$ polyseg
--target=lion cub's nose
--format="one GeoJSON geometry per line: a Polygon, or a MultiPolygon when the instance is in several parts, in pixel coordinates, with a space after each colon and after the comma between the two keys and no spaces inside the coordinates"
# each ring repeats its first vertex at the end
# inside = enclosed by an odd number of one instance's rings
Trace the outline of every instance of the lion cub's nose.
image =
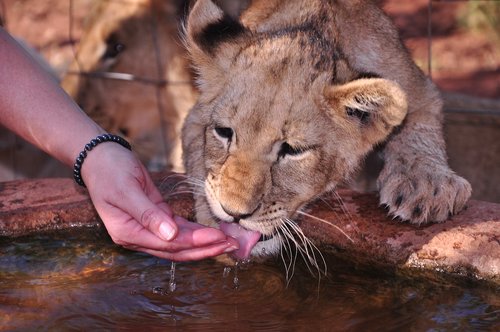
{"type": "Polygon", "coordinates": [[[225,212],[229,215],[234,218],[234,222],[238,222],[242,219],[245,219],[253,215],[255,212],[260,206],[260,203],[253,211],[249,213],[237,211],[231,209],[223,206],[221,206],[224,211],[225,212]]]}

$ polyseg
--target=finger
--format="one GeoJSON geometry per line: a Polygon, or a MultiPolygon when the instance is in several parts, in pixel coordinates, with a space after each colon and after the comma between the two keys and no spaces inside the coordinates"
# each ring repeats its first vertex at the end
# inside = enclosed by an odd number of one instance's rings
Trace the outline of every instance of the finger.
{"type": "Polygon", "coordinates": [[[129,220],[126,224],[122,224],[120,228],[115,232],[110,232],[115,242],[130,249],[144,248],[161,251],[170,252],[177,252],[183,250],[194,248],[202,248],[228,241],[233,241],[230,243],[235,243],[234,239],[230,238],[220,230],[207,227],[183,220],[178,228],[178,232],[176,238],[170,241],[166,241],[161,239],[138,223],[134,220],[129,220]],[[187,224],[191,227],[186,227],[187,224]],[[189,228],[194,226],[196,228],[189,228]]]}
{"type": "Polygon", "coordinates": [[[180,225],[177,237],[171,241],[172,245],[177,245],[178,250],[185,249],[192,247],[202,247],[206,246],[226,240],[228,238],[226,234],[221,231],[220,230],[208,227],[204,227],[200,225],[196,227],[202,227],[193,229],[184,225],[190,222],[180,225]]]}
{"type": "Polygon", "coordinates": [[[164,201],[163,200],[162,196],[158,202],[156,202],[154,198],[151,198],[151,201],[154,203],[169,216],[174,217],[174,214],[170,206],[164,201]]]}
{"type": "Polygon", "coordinates": [[[208,247],[188,249],[173,253],[169,252],[159,251],[143,248],[137,248],[137,250],[162,258],[171,260],[176,261],[194,261],[217,256],[225,253],[229,253],[235,251],[234,247],[237,245],[236,241],[231,239],[226,242],[221,243],[212,245],[208,247]]]}
{"type": "Polygon", "coordinates": [[[165,202],[155,204],[140,188],[133,188],[124,198],[125,202],[121,203],[125,212],[129,214],[134,219],[153,234],[163,240],[170,241],[176,237],[178,229],[170,209],[165,202]]]}

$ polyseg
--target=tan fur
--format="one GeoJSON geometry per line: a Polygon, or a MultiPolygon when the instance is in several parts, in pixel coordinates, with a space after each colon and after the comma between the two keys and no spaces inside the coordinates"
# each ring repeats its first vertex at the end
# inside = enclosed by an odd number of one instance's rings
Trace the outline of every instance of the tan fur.
{"type": "MultiPolygon", "coordinates": [[[[295,217],[297,212],[309,202],[351,176],[367,153],[390,135],[394,128],[405,122],[391,137],[385,147],[385,167],[379,179],[381,203],[389,206],[391,214],[414,223],[444,220],[461,209],[470,195],[470,186],[465,180],[455,175],[447,166],[441,126],[441,100],[436,89],[414,64],[400,42],[396,31],[381,10],[369,1],[285,0],[254,0],[236,23],[227,19],[225,12],[209,0],[198,0],[189,17],[187,28],[187,44],[198,73],[198,84],[201,93],[197,103],[188,116],[183,131],[184,160],[188,174],[204,184],[204,193],[196,196],[197,217],[200,222],[216,226],[219,221],[231,222],[237,221],[246,228],[271,236],[277,232],[284,220],[295,217]],[[282,155],[287,143],[294,148],[291,154],[282,155]],[[363,78],[364,73],[373,74],[379,78],[363,78]],[[234,132],[228,138],[228,127],[234,132]]],[[[266,246],[276,248],[275,242],[266,246]]]]}
{"type": "Polygon", "coordinates": [[[71,70],[75,72],[81,71],[93,73],[128,73],[136,77],[159,81],[164,80],[172,83],[162,86],[136,81],[118,80],[69,74],[64,79],[62,85],[89,115],[108,131],[125,135],[150,169],[157,170],[167,168],[182,171],[180,134],[182,123],[188,111],[194,104],[197,97],[197,91],[193,88],[189,62],[180,38],[179,19],[187,0],[164,1],[158,0],[131,0],[125,2],[117,1],[97,1],[87,24],[87,28],[79,45],[77,59],[71,66],[71,70]],[[124,46],[123,51],[114,56],[105,57],[104,54],[118,43],[124,46]],[[160,57],[156,57],[155,37],[160,57]]]}

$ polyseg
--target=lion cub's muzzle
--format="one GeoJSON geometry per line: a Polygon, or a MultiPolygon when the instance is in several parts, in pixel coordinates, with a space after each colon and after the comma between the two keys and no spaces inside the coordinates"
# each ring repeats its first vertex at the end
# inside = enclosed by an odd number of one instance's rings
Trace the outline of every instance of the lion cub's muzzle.
{"type": "Polygon", "coordinates": [[[241,155],[229,157],[221,168],[218,177],[218,199],[221,207],[227,215],[231,216],[236,220],[247,219],[251,217],[260,209],[264,195],[267,189],[269,166],[265,163],[254,160],[249,160],[249,158],[241,155]]]}
{"type": "Polygon", "coordinates": [[[269,218],[268,205],[264,203],[264,198],[266,186],[266,177],[258,174],[255,169],[247,169],[240,163],[233,159],[231,167],[222,167],[218,177],[212,174],[208,176],[205,185],[206,198],[212,215],[219,221],[219,228],[225,233],[238,241],[241,249],[233,254],[238,259],[247,259],[251,254],[254,247],[261,247],[260,243],[264,244],[273,238],[277,233],[279,218],[269,218]]]}

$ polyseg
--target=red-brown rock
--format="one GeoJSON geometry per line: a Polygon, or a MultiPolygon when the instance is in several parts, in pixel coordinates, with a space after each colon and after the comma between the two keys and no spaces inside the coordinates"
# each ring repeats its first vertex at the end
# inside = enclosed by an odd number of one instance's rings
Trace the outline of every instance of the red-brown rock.
{"type": "MultiPolygon", "coordinates": [[[[312,216],[301,216],[299,221],[305,233],[328,252],[359,264],[369,264],[374,267],[383,267],[437,271],[500,283],[500,205],[486,202],[470,201],[466,210],[444,223],[425,226],[417,226],[392,220],[387,217],[383,208],[379,207],[377,197],[372,194],[361,194],[341,189],[337,194],[331,194],[309,206],[306,212],[312,216]]],[[[102,225],[85,190],[80,188],[70,179],[46,179],[42,180],[26,180],[0,183],[0,236],[16,236],[46,230],[77,227],[102,225]]],[[[170,176],[155,174],[154,178],[160,189],[176,213],[188,218],[193,219],[193,203],[190,195],[181,193],[184,189],[177,187],[183,176],[170,176]]]]}

